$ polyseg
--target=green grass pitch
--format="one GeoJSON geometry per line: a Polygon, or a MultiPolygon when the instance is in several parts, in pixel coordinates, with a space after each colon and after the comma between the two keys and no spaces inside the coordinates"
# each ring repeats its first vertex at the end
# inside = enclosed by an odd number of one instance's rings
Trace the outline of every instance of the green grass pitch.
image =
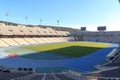
{"type": "Polygon", "coordinates": [[[32,46],[28,46],[22,47],[26,49],[33,50],[43,52],[47,52],[55,54],[63,55],[73,57],[80,57],[96,51],[103,48],[110,46],[110,44],[100,43],[85,42],[68,42],[64,43],[58,43],[48,44],[38,45],[32,46]]]}

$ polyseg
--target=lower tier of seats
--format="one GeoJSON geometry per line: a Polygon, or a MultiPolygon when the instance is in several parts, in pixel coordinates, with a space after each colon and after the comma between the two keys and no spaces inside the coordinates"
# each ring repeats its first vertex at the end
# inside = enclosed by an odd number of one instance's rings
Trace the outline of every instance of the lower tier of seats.
{"type": "Polygon", "coordinates": [[[0,47],[14,46],[23,45],[37,44],[46,43],[52,43],[61,42],[72,41],[75,39],[72,37],[34,37],[30,38],[0,38],[0,47]]]}

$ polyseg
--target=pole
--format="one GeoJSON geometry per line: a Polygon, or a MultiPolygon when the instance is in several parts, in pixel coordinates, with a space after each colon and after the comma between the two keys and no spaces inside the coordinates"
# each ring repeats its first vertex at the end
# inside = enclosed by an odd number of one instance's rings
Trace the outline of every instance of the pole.
{"type": "Polygon", "coordinates": [[[6,12],[7,22],[7,26],[8,24],[8,18],[9,14],[10,13],[6,12]]]}
{"type": "Polygon", "coordinates": [[[59,32],[59,22],[61,21],[57,20],[57,26],[59,32]]]}
{"type": "Polygon", "coordinates": [[[59,22],[61,21],[57,20],[57,28],[59,26],[59,22]]]}
{"type": "Polygon", "coordinates": [[[26,26],[28,23],[28,16],[25,17],[26,21],[26,26]]]}
{"type": "Polygon", "coordinates": [[[42,19],[40,19],[40,25],[42,25],[42,19]]]}

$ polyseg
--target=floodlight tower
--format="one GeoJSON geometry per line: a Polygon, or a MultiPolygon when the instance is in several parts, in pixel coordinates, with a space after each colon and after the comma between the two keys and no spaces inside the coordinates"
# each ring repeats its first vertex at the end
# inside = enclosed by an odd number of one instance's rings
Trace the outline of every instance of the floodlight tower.
{"type": "Polygon", "coordinates": [[[59,22],[61,21],[57,20],[57,27],[59,27],[59,22]]]}
{"type": "Polygon", "coordinates": [[[57,22],[57,27],[59,31],[59,25],[60,21],[58,19],[57,22]]]}
{"type": "Polygon", "coordinates": [[[42,25],[42,19],[40,19],[40,25],[42,25]]]}
{"type": "Polygon", "coordinates": [[[8,24],[8,20],[9,12],[6,12],[7,22],[7,26],[8,24]]]}
{"type": "Polygon", "coordinates": [[[25,17],[26,21],[26,26],[28,23],[28,16],[25,17]]]}

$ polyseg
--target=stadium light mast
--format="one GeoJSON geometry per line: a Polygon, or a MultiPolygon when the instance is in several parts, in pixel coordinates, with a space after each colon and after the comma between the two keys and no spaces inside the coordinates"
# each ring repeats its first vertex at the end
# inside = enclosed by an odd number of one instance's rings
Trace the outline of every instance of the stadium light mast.
{"type": "Polygon", "coordinates": [[[60,21],[58,19],[57,21],[57,27],[59,27],[59,25],[60,21]]]}
{"type": "Polygon", "coordinates": [[[40,25],[42,25],[42,19],[40,19],[40,25]]]}
{"type": "Polygon", "coordinates": [[[59,31],[59,25],[60,21],[58,19],[57,22],[57,27],[59,31]]]}
{"type": "Polygon", "coordinates": [[[7,22],[7,26],[8,24],[8,20],[9,12],[6,12],[7,22]]]}
{"type": "Polygon", "coordinates": [[[28,16],[25,17],[26,21],[26,26],[28,23],[28,16]]]}

